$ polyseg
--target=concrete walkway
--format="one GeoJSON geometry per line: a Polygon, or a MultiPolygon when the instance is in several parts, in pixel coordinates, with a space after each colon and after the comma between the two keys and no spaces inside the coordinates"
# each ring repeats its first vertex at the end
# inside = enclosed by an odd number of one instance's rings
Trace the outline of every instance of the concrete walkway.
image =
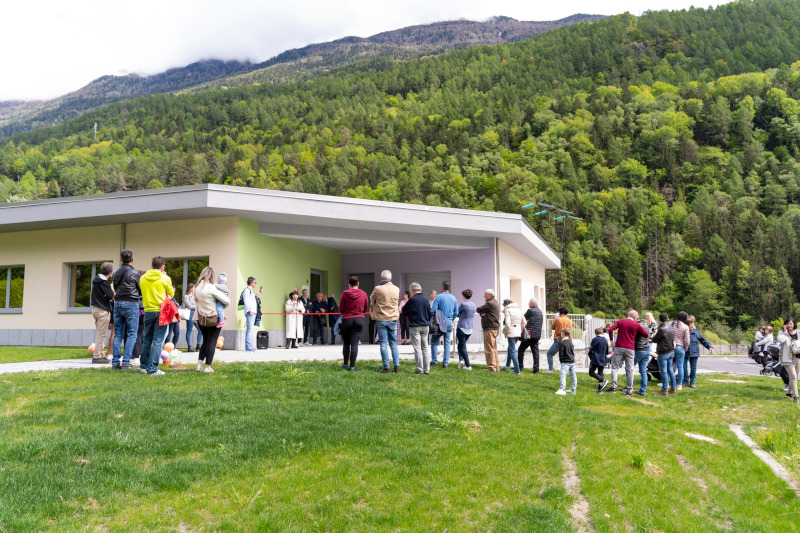
{"type": "MultiPolygon", "coordinates": [[[[286,362],[309,361],[339,361],[342,357],[342,345],[317,346],[301,347],[297,349],[273,348],[251,352],[230,350],[218,351],[214,362],[232,363],[237,362],[286,362]]],[[[110,368],[110,365],[93,365],[90,358],[0,364],[0,374],[25,372],[76,369],[95,369],[110,368]]],[[[708,356],[700,358],[698,372],[705,373],[726,372],[747,375],[758,375],[761,366],[746,357],[724,356],[708,356]]],[[[358,359],[374,361],[381,359],[379,345],[360,345],[358,359]]],[[[402,367],[413,365],[413,351],[411,345],[400,345],[399,349],[402,367]]],[[[185,364],[195,364],[197,360],[197,353],[181,352],[174,362],[185,364]]],[[[482,352],[469,353],[471,362],[480,366],[486,363],[482,352]]],[[[527,369],[532,368],[530,352],[527,352],[525,363],[527,369]]],[[[547,365],[545,355],[541,352],[541,368],[546,369],[547,365]]],[[[451,357],[452,366],[457,367],[458,358],[454,352],[451,357]]],[[[505,351],[498,353],[501,365],[505,364],[505,351]]],[[[439,353],[440,365],[443,346],[440,346],[439,353]]]]}

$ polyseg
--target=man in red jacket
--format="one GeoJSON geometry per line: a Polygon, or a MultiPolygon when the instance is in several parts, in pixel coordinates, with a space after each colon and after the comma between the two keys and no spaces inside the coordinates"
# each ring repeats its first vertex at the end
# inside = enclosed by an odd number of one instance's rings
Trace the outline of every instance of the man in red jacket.
{"type": "Polygon", "coordinates": [[[612,325],[608,330],[609,336],[613,331],[617,330],[617,334],[616,339],[612,346],[614,350],[611,357],[611,372],[612,378],[611,385],[608,391],[615,392],[617,388],[617,379],[618,371],[624,364],[627,381],[627,386],[625,390],[627,396],[631,396],[633,387],[634,377],[634,360],[635,340],[637,335],[649,336],[648,332],[641,325],[636,322],[638,315],[634,309],[628,309],[627,318],[619,320],[612,325]]]}

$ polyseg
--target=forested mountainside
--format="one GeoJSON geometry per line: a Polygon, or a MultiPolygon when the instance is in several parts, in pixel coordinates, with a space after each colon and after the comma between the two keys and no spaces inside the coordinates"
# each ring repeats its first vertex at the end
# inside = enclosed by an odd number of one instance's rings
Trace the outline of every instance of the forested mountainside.
{"type": "Polygon", "coordinates": [[[276,83],[307,78],[364,59],[382,57],[400,61],[474,45],[506,43],[521,40],[550,29],[579,22],[598,20],[604,16],[578,14],[556,21],[520,21],[507,17],[496,17],[484,22],[460,20],[419,25],[381,33],[368,38],[348,37],[338,40],[285,51],[269,60],[258,64],[236,61],[205,60],[150,76],[131,75],[101,77],[79,90],[53,100],[34,102],[0,102],[0,138],[44,127],[53,126],[110,103],[155,93],[192,92],[257,83],[276,83]]]}
{"type": "Polygon", "coordinates": [[[800,36],[800,0],[741,1],[711,9],[624,15],[554,30],[520,43],[468,48],[430,58],[396,64],[376,62],[369,73],[351,69],[296,83],[256,86],[175,96],[157,95],[113,104],[51,129],[18,135],[0,146],[0,199],[7,201],[209,182],[516,213],[535,200],[557,205],[585,219],[562,225],[525,211],[527,219],[559,250],[564,236],[563,295],[572,310],[618,312],[629,306],[643,306],[671,313],[683,308],[717,331],[800,312],[796,299],[800,288],[800,36]],[[92,139],[92,123],[100,124],[97,140],[92,139]]]}

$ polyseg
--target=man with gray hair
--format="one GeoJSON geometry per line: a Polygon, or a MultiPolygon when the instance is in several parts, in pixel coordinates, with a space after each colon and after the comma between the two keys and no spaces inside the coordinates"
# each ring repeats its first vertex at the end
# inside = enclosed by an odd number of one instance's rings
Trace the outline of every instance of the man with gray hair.
{"type": "Polygon", "coordinates": [[[543,319],[543,315],[535,298],[530,298],[529,303],[529,307],[524,316],[526,322],[524,326],[528,339],[523,337],[518,350],[518,355],[520,370],[525,369],[523,364],[525,351],[530,346],[533,359],[533,367],[532,374],[539,374],[539,344],[542,332],[543,319]]]}
{"type": "Polygon", "coordinates": [[[390,350],[394,366],[394,372],[399,373],[399,352],[397,346],[396,335],[399,316],[399,303],[400,295],[399,288],[391,283],[392,273],[388,270],[384,270],[381,274],[381,282],[374,289],[370,297],[370,310],[376,325],[376,330],[378,335],[383,366],[381,373],[389,373],[389,358],[390,350]]]}
{"type": "Polygon", "coordinates": [[[413,282],[410,286],[410,290],[412,297],[407,301],[402,310],[402,315],[408,318],[409,324],[410,339],[414,352],[416,363],[415,374],[429,374],[431,360],[428,348],[428,334],[431,314],[429,302],[422,293],[422,288],[418,282],[413,282]]]}
{"type": "Polygon", "coordinates": [[[498,303],[494,296],[494,289],[486,289],[484,294],[485,304],[477,308],[476,312],[480,314],[484,340],[484,352],[487,366],[486,371],[499,372],[499,367],[497,353],[497,337],[499,329],[500,317],[500,308],[498,303]]]}

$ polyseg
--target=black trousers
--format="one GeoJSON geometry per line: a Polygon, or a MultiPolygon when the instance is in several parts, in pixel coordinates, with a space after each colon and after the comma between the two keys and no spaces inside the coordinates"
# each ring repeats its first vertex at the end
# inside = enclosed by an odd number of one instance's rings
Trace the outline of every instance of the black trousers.
{"type": "Polygon", "coordinates": [[[343,354],[344,364],[351,367],[355,367],[358,351],[359,343],[364,327],[364,317],[344,318],[340,325],[340,334],[343,344],[343,354]]]}
{"type": "Polygon", "coordinates": [[[400,328],[400,340],[405,340],[410,339],[409,326],[409,320],[407,316],[400,316],[399,320],[400,328]]]}
{"type": "Polygon", "coordinates": [[[532,353],[533,361],[533,372],[538,373],[539,369],[539,343],[540,339],[522,339],[517,350],[517,354],[520,368],[520,370],[524,370],[524,366],[523,362],[526,349],[530,348],[532,353]]]}
{"type": "Polygon", "coordinates": [[[604,369],[604,366],[598,366],[594,364],[590,364],[589,376],[597,380],[601,383],[604,381],[603,373],[604,369]]]}
{"type": "Polygon", "coordinates": [[[215,326],[198,326],[203,336],[203,341],[199,351],[198,360],[208,365],[212,364],[216,349],[217,341],[222,329],[215,326]]]}

